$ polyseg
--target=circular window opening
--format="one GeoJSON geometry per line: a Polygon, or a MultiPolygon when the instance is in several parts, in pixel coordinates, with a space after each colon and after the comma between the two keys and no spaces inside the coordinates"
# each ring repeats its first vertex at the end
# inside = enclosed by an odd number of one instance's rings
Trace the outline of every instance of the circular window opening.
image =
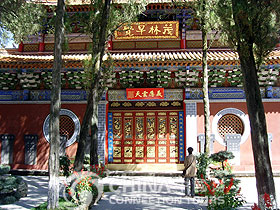
{"type": "MultiPolygon", "coordinates": [[[[66,146],[67,147],[71,145],[76,141],[77,137],[80,132],[80,123],[78,118],[72,111],[65,109],[61,109],[60,114],[60,135],[62,136],[66,136],[67,139],[66,146]]],[[[48,115],[45,120],[44,123],[43,128],[43,132],[46,139],[49,143],[49,127],[50,115],[48,115]]]]}
{"type": "Polygon", "coordinates": [[[60,135],[62,136],[66,136],[68,141],[71,137],[72,137],[74,133],[75,127],[74,121],[68,116],[64,115],[61,115],[60,118],[60,135]]]}
{"type": "Polygon", "coordinates": [[[233,114],[226,114],[221,117],[218,122],[218,132],[220,136],[224,139],[226,134],[241,134],[241,136],[243,135],[244,131],[244,126],[242,120],[237,116],[233,114]]]}

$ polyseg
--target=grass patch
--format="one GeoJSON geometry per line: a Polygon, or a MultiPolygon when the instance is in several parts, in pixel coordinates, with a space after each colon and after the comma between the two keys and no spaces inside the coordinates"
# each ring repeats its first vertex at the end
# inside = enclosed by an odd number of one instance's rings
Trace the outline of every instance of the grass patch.
{"type": "MultiPolygon", "coordinates": [[[[78,207],[72,203],[68,201],[65,201],[64,198],[59,198],[59,208],[56,209],[59,210],[68,210],[70,206],[71,207],[78,207]]],[[[31,208],[31,210],[46,210],[47,208],[47,202],[45,202],[37,207],[31,208]]]]}
{"type": "MultiPolygon", "coordinates": [[[[67,201],[66,202],[64,198],[59,198],[59,208],[56,210],[68,210],[70,206],[71,207],[77,207],[76,205],[71,202],[67,201]]],[[[47,210],[47,202],[45,202],[40,205],[36,207],[30,209],[33,210],[47,210]]],[[[109,186],[110,185],[104,185],[103,191],[104,193],[108,192],[112,192],[112,191],[109,186]]],[[[115,185],[113,186],[113,190],[117,190],[119,186],[115,185]]]]}

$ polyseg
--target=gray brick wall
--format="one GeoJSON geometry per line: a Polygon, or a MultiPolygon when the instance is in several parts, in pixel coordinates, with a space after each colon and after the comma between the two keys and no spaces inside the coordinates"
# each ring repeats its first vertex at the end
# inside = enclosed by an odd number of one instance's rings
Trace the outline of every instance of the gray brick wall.
{"type": "Polygon", "coordinates": [[[192,116],[196,116],[197,114],[197,107],[195,102],[190,102],[186,103],[186,115],[192,116]]]}
{"type": "Polygon", "coordinates": [[[102,101],[98,106],[98,154],[100,159],[98,159],[104,163],[105,161],[105,140],[106,130],[106,102],[102,101]]]}

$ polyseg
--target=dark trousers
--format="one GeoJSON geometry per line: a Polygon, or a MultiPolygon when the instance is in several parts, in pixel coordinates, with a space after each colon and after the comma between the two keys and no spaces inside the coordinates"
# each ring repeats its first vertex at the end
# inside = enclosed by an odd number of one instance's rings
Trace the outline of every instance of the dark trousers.
{"type": "Polygon", "coordinates": [[[185,183],[185,195],[189,195],[193,197],[195,194],[195,189],[194,191],[195,187],[194,182],[194,177],[186,177],[184,178],[185,182],[184,185],[185,183]],[[189,185],[190,187],[190,193],[189,190],[189,185]]]}

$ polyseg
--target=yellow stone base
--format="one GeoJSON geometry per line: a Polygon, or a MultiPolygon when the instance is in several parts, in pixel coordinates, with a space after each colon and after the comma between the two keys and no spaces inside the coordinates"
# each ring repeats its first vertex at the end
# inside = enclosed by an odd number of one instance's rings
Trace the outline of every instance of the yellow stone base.
{"type": "Polygon", "coordinates": [[[109,170],[122,171],[134,171],[151,172],[167,172],[182,171],[184,167],[184,165],[182,164],[108,164],[107,166],[109,170]]]}

